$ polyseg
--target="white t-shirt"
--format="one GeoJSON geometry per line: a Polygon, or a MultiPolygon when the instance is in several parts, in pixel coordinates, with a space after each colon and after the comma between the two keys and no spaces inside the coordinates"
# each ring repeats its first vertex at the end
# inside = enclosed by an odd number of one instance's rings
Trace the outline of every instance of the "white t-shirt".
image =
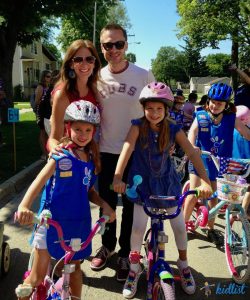
{"type": "Polygon", "coordinates": [[[121,73],[114,74],[109,71],[108,66],[101,69],[101,77],[105,84],[99,84],[98,89],[101,95],[100,99],[101,109],[101,116],[100,139],[99,143],[101,152],[105,152],[115,154],[120,154],[124,142],[131,125],[131,120],[142,117],[143,113],[142,107],[139,101],[139,95],[144,86],[155,80],[152,72],[141,68],[130,63],[127,69],[121,73]]]}

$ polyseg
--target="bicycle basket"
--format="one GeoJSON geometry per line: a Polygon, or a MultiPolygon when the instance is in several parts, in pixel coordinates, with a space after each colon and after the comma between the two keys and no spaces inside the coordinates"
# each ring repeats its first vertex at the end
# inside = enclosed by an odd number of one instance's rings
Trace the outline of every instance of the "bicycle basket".
{"type": "Polygon", "coordinates": [[[238,184],[234,182],[226,180],[227,179],[221,178],[217,178],[217,190],[218,198],[225,201],[236,204],[240,204],[243,200],[245,193],[247,192],[248,184],[238,184]]]}

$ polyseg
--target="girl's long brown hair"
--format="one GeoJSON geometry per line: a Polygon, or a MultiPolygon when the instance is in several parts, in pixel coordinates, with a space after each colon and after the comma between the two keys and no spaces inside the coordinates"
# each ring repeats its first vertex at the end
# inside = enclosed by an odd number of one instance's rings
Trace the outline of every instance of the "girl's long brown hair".
{"type": "Polygon", "coordinates": [[[96,59],[94,68],[93,73],[88,79],[87,85],[94,93],[97,98],[97,94],[98,96],[97,89],[97,82],[100,76],[101,62],[96,49],[91,41],[87,40],[80,39],[72,42],[72,43],[67,50],[62,65],[60,72],[60,79],[57,85],[64,83],[63,90],[70,99],[72,96],[79,97],[79,92],[76,88],[76,78],[69,78],[69,72],[71,69],[72,60],[78,50],[82,48],[87,48],[96,59]]]}
{"type": "MultiPolygon", "coordinates": [[[[166,116],[159,125],[160,131],[159,130],[159,135],[158,144],[159,150],[162,154],[168,147],[169,149],[170,139],[170,131],[169,122],[166,116]]],[[[149,121],[147,120],[145,116],[141,118],[142,122],[142,127],[141,125],[139,129],[140,131],[140,141],[142,148],[146,149],[149,145],[148,136],[148,134],[150,127],[149,121]]]]}

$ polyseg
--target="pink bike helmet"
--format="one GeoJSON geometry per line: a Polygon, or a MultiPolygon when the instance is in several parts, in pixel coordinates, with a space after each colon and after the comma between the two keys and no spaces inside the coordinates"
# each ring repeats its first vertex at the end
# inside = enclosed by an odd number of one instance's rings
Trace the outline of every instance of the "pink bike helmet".
{"type": "Polygon", "coordinates": [[[239,119],[246,125],[250,124],[250,112],[249,108],[243,105],[239,105],[235,107],[237,108],[236,116],[239,119]]]}
{"type": "Polygon", "coordinates": [[[159,82],[151,82],[151,83],[145,86],[142,90],[139,99],[140,103],[143,104],[148,101],[154,102],[161,102],[168,106],[168,107],[172,107],[173,106],[174,98],[173,94],[171,90],[165,83],[159,82]]]}

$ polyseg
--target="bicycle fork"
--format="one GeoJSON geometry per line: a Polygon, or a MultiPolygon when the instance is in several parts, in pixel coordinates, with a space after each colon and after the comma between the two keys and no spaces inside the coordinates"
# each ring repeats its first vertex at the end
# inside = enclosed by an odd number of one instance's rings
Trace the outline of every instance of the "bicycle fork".
{"type": "Polygon", "coordinates": [[[150,259],[150,256],[153,257],[153,264],[151,268],[149,263],[148,277],[147,294],[147,300],[151,300],[153,295],[153,289],[157,276],[161,280],[167,280],[174,281],[172,271],[169,265],[165,260],[165,245],[168,241],[168,236],[164,233],[163,223],[161,220],[153,219],[151,225],[152,230],[151,239],[149,245],[150,248],[148,252],[148,259],[150,259]]]}

